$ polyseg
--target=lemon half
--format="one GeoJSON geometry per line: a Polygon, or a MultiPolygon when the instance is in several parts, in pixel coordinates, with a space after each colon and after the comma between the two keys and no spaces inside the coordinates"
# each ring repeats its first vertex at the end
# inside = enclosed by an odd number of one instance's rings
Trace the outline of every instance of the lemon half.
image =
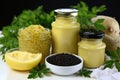
{"type": "Polygon", "coordinates": [[[13,69],[18,70],[29,70],[36,66],[41,62],[42,58],[42,54],[38,53],[39,54],[35,54],[27,52],[17,51],[12,51],[14,52],[6,53],[5,56],[5,60],[8,65],[13,69]]]}

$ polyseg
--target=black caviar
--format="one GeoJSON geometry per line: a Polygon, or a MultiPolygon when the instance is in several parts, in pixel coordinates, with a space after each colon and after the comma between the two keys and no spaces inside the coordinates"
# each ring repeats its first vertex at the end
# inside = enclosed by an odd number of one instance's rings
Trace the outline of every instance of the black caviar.
{"type": "Polygon", "coordinates": [[[71,66],[76,65],[82,62],[81,61],[78,57],[77,57],[71,54],[63,53],[59,53],[61,54],[58,54],[48,57],[47,60],[49,63],[60,66],[71,66]]]}

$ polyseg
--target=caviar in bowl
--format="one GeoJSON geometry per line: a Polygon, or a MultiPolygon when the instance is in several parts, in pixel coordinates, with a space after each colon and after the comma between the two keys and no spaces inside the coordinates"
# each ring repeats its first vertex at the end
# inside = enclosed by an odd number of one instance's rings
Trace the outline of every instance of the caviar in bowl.
{"type": "Polygon", "coordinates": [[[63,53],[60,53],[56,54],[52,54],[46,57],[45,61],[46,65],[46,67],[50,69],[50,71],[54,73],[54,74],[61,75],[71,75],[77,72],[81,69],[82,69],[83,65],[83,59],[80,57],[74,54],[63,53]]]}

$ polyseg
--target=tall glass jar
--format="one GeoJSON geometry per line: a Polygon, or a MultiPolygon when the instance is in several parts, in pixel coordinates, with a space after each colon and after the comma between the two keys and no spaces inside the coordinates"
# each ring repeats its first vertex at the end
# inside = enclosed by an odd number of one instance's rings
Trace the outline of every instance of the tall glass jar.
{"type": "Polygon", "coordinates": [[[84,61],[84,67],[91,68],[96,68],[102,65],[103,63],[104,65],[105,55],[105,48],[106,46],[104,42],[102,42],[102,41],[104,34],[103,32],[94,30],[95,29],[90,29],[92,30],[82,30],[80,34],[81,38],[81,40],[78,44],[78,55],[82,57],[84,61]]]}
{"type": "Polygon", "coordinates": [[[61,52],[72,53],[77,54],[78,52],[77,44],[79,40],[79,32],[80,30],[79,23],[77,23],[77,18],[76,20],[77,12],[79,12],[75,9],[56,9],[55,12],[55,20],[52,24],[52,49],[53,53],[63,53],[61,52]]]}

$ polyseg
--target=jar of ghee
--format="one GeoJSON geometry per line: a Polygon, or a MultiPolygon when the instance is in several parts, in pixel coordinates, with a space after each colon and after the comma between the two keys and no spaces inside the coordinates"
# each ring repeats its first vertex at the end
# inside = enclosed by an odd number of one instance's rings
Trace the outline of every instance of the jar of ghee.
{"type": "Polygon", "coordinates": [[[104,38],[104,33],[102,31],[98,31],[94,29],[83,29],[83,31],[82,29],[80,33],[81,39],[81,40],[78,44],[78,55],[82,57],[84,61],[84,67],[91,68],[96,68],[102,65],[103,63],[104,65],[105,55],[105,48],[106,46],[104,42],[102,42],[103,36],[104,38]]]}
{"type": "Polygon", "coordinates": [[[61,53],[63,52],[68,53],[72,53],[77,54],[78,52],[77,44],[79,40],[79,32],[80,30],[79,23],[77,23],[77,19],[76,18],[78,10],[74,9],[62,8],[64,9],[56,9],[55,12],[55,20],[52,24],[52,52],[55,53],[61,53]]]}

